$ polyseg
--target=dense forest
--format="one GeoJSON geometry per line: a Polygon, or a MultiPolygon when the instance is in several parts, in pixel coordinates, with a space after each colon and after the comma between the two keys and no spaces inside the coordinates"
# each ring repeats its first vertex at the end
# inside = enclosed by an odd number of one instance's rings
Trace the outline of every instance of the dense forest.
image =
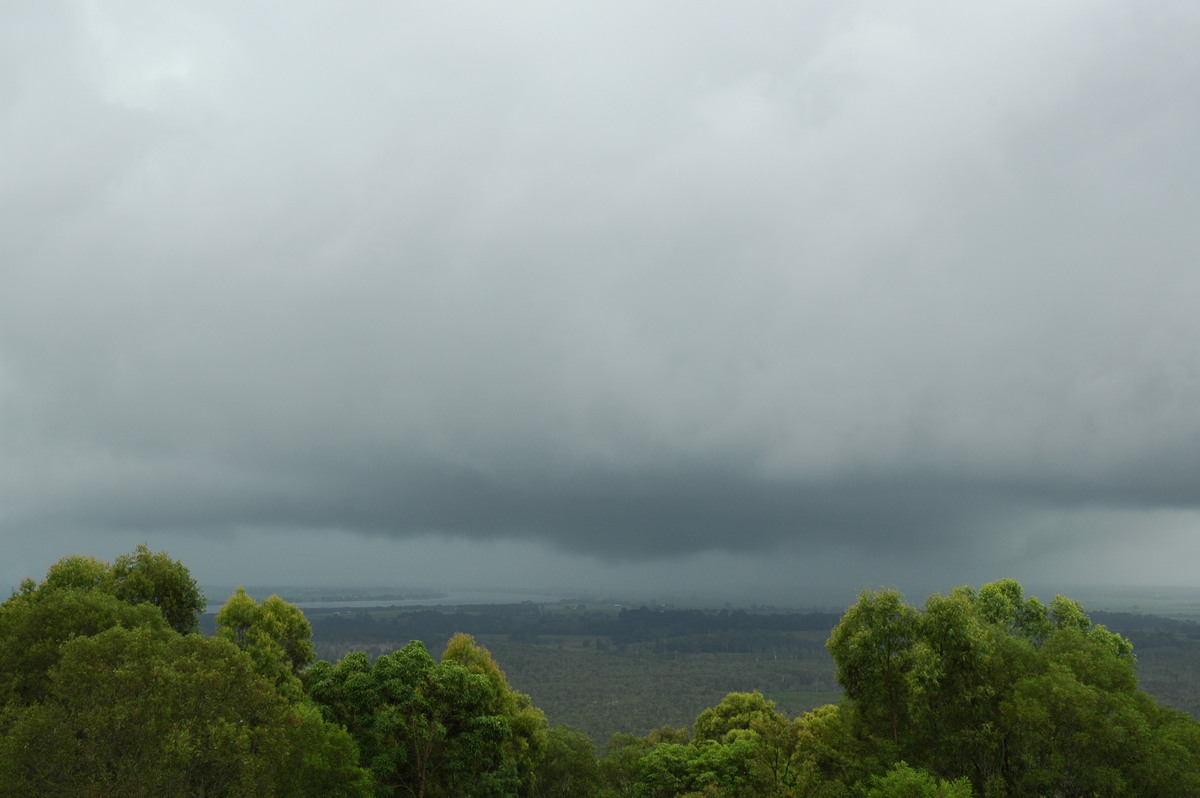
{"type": "MultiPolygon", "coordinates": [[[[202,631],[203,594],[183,564],[143,546],[110,562],[77,555],[56,562],[40,583],[28,578],[0,607],[0,794],[18,796],[579,796],[649,798],[740,796],[1200,796],[1200,724],[1183,712],[1160,705],[1140,688],[1131,641],[1087,616],[1079,603],[1060,596],[1045,605],[1010,579],[933,595],[918,609],[893,590],[865,591],[843,615],[626,609],[613,613],[546,613],[526,605],[508,611],[519,621],[487,628],[494,614],[463,610],[459,632],[444,639],[446,612],[410,612],[379,619],[364,613],[316,616],[317,628],[384,645],[403,625],[414,641],[382,651],[350,651],[319,661],[311,622],[295,605],[273,595],[258,601],[239,588],[202,631]],[[742,656],[769,663],[787,694],[787,669],[808,661],[817,636],[832,657],[832,701],[794,714],[762,691],[731,691],[684,722],[610,735],[601,745],[582,731],[551,723],[529,695],[515,688],[481,639],[489,633],[528,642],[543,634],[575,639],[594,663],[600,646],[659,655],[742,656]],[[421,628],[446,644],[436,659],[422,642],[421,628]]],[[[1144,634],[1165,645],[1191,629],[1164,623],[1144,634]]],[[[808,672],[796,684],[814,686],[808,672]]],[[[576,688],[588,692],[585,673],[576,688]]]]}

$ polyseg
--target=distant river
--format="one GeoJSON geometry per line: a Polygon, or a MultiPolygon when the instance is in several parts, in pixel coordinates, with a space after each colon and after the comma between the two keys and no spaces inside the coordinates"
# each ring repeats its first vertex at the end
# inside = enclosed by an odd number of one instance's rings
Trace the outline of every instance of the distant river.
{"type": "MultiPolygon", "coordinates": [[[[525,602],[540,603],[551,603],[565,600],[563,596],[534,593],[525,593],[478,591],[458,591],[448,593],[444,596],[418,599],[331,601],[306,601],[294,602],[300,609],[346,609],[406,606],[444,606],[516,604],[525,602]]],[[[209,604],[206,613],[215,614],[224,602],[217,604],[209,604]]]]}

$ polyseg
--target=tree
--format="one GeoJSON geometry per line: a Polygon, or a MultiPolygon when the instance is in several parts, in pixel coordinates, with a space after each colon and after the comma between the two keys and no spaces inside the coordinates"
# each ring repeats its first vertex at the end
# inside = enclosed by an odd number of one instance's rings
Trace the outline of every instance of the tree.
{"type": "Polygon", "coordinates": [[[611,794],[625,798],[632,796],[637,788],[640,760],[655,743],[646,738],[641,738],[629,733],[617,732],[612,734],[598,765],[602,782],[611,794]]]}
{"type": "Polygon", "coordinates": [[[756,691],[751,693],[730,693],[715,707],[702,711],[694,723],[694,736],[697,743],[720,743],[728,746],[743,741],[729,751],[735,750],[741,755],[749,755],[748,764],[753,775],[751,779],[753,790],[765,795],[781,794],[795,785],[793,758],[796,752],[797,728],[784,714],[775,709],[775,703],[756,691]]]}
{"type": "Polygon", "coordinates": [[[936,778],[927,772],[914,769],[902,761],[891,768],[885,775],[873,778],[871,787],[867,792],[867,798],[972,798],[973,794],[970,783],[964,776],[952,782],[936,778]]]}
{"type": "Polygon", "coordinates": [[[298,677],[301,670],[316,658],[311,642],[311,626],[298,607],[273,594],[261,603],[256,602],[239,586],[216,615],[217,637],[230,641],[249,655],[260,673],[272,681],[279,690],[295,701],[302,696],[302,687],[298,677]]]}
{"type": "MultiPolygon", "coordinates": [[[[1160,795],[1147,787],[1144,762],[1153,758],[1157,739],[1182,742],[1162,764],[1177,769],[1190,751],[1192,771],[1200,756],[1195,740],[1137,689],[1132,648],[1127,640],[1090,621],[1079,603],[1058,595],[1047,608],[1034,598],[1026,599],[1015,580],[999,580],[976,591],[966,586],[929,597],[922,612],[903,604],[896,591],[864,592],[829,638],[829,643],[846,696],[843,709],[850,739],[866,741],[878,763],[905,761],[931,776],[951,781],[966,776],[981,795],[1020,794],[1074,795],[1079,794],[1160,795]]],[[[1173,770],[1166,783],[1187,783],[1185,771],[1173,770]]]]}
{"type": "Polygon", "coordinates": [[[42,594],[62,589],[73,589],[86,590],[99,589],[111,584],[112,570],[109,564],[93,556],[87,555],[70,555],[60,559],[50,566],[42,583],[38,586],[30,579],[23,580],[20,593],[24,595],[42,594]]]}
{"type": "Polygon", "coordinates": [[[72,636],[93,635],[115,626],[159,625],[156,615],[181,634],[198,629],[198,614],[204,610],[204,598],[187,569],[164,552],[153,553],[144,545],[139,545],[132,554],[122,555],[111,565],[93,556],[69,555],[52,564],[41,584],[27,578],[8,600],[0,605],[0,700],[33,700],[45,682],[50,668],[57,660],[59,646],[72,636]]]}
{"type": "Polygon", "coordinates": [[[60,659],[62,646],[71,639],[92,636],[113,628],[136,628],[169,629],[160,611],[148,604],[131,605],[102,590],[73,586],[79,583],[71,579],[59,580],[65,572],[74,570],[79,561],[75,560],[59,571],[53,569],[50,578],[39,589],[30,585],[0,605],[0,704],[29,704],[41,700],[49,685],[51,671],[60,659]]]}
{"type": "Polygon", "coordinates": [[[43,700],[5,713],[0,741],[0,795],[77,796],[242,795],[251,796],[368,795],[366,775],[357,765],[355,748],[346,733],[307,710],[295,708],[255,671],[246,655],[227,642],[197,635],[180,636],[173,629],[145,625],[130,629],[116,627],[92,636],[76,637],[63,644],[61,658],[50,674],[50,686],[43,700]]]}
{"type": "Polygon", "coordinates": [[[697,741],[722,741],[733,731],[760,730],[765,726],[780,727],[788,725],[788,719],[775,709],[775,703],[767,699],[758,690],[751,693],[730,693],[716,706],[702,711],[694,723],[693,734],[697,741]]]}
{"type": "Polygon", "coordinates": [[[538,763],[534,774],[532,795],[536,798],[589,798],[596,795],[599,790],[601,782],[596,746],[587,736],[566,726],[556,725],[547,730],[543,755],[538,763]]]}
{"type": "Polygon", "coordinates": [[[545,735],[541,714],[527,705],[527,698],[513,692],[488,653],[466,638],[453,641],[441,663],[433,661],[423,644],[416,641],[371,663],[361,651],[348,655],[335,665],[320,661],[303,675],[310,695],[329,719],[344,725],[355,738],[374,777],[377,793],[383,796],[517,796],[530,794],[545,735]]]}
{"type": "Polygon", "coordinates": [[[469,635],[458,633],[451,638],[442,656],[442,664],[456,663],[471,673],[485,677],[490,687],[488,703],[481,709],[489,714],[502,719],[509,729],[504,745],[504,759],[515,769],[513,774],[522,794],[528,794],[538,762],[542,759],[546,742],[546,721],[542,712],[533,706],[530,697],[511,688],[505,675],[486,648],[481,646],[469,635]]]}
{"type": "Polygon", "coordinates": [[[198,618],[205,608],[205,598],[187,568],[164,552],[151,552],[145,544],[139,544],[132,553],[121,555],[111,564],[92,556],[72,555],[60,559],[50,567],[44,580],[39,585],[28,579],[24,580],[17,595],[40,596],[66,589],[105,592],[129,604],[147,603],[157,607],[171,627],[184,634],[198,630],[198,618]]]}
{"type": "Polygon", "coordinates": [[[151,552],[145,544],[139,544],[133,553],[118,556],[111,567],[112,592],[119,598],[131,604],[146,602],[158,607],[172,628],[184,635],[199,629],[199,616],[205,611],[206,599],[188,570],[178,561],[173,560],[164,552],[151,552]]]}
{"type": "Polygon", "coordinates": [[[835,675],[860,714],[877,731],[897,748],[901,746],[901,731],[907,726],[908,716],[906,676],[911,667],[917,611],[904,603],[898,590],[862,591],[857,603],[849,608],[826,644],[836,663],[835,675]]]}
{"type": "MultiPolygon", "coordinates": [[[[111,565],[91,556],[67,556],[51,566],[41,584],[29,579],[0,607],[0,794],[52,796],[163,795],[368,796],[370,775],[359,767],[355,743],[345,731],[326,722],[315,707],[298,701],[299,691],[286,696],[255,670],[259,665],[232,643],[191,633],[204,600],[185,567],[167,556],[140,546],[111,565]]],[[[285,602],[268,602],[253,627],[258,638],[274,640],[295,684],[294,668],[305,661],[306,621],[285,602]]]]}
{"type": "Polygon", "coordinates": [[[660,728],[641,738],[615,734],[600,768],[612,793],[640,798],[692,798],[696,796],[754,798],[789,794],[795,785],[792,764],[796,738],[793,725],[760,693],[730,693],[717,706],[705,710],[697,717],[691,736],[686,729],[660,728]]]}
{"type": "Polygon", "coordinates": [[[851,709],[844,704],[819,707],[794,720],[797,742],[792,764],[797,793],[815,798],[841,798],[852,795],[857,798],[862,792],[856,788],[887,767],[880,759],[881,751],[877,741],[858,733],[851,709]]]}
{"type": "Polygon", "coordinates": [[[289,747],[276,780],[280,795],[304,796],[308,798],[374,796],[371,774],[359,765],[359,751],[351,735],[342,727],[326,722],[317,706],[307,701],[290,705],[291,716],[285,725],[289,747]]]}

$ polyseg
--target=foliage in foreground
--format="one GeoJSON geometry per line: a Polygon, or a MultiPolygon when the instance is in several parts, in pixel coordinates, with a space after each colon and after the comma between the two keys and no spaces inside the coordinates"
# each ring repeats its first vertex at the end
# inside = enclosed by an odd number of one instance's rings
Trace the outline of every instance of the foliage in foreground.
{"type": "Polygon", "coordinates": [[[921,610],[906,604],[896,591],[865,591],[828,638],[844,699],[791,720],[759,693],[732,693],[697,717],[691,729],[664,727],[643,737],[615,734],[602,756],[584,734],[549,724],[528,697],[512,689],[490,654],[467,635],[455,636],[437,661],[419,641],[373,660],[362,652],[314,663],[310,626],[298,608],[274,596],[258,603],[239,588],[219,612],[215,636],[195,634],[203,599],[184,566],[144,547],[109,564],[91,557],[64,557],[39,584],[28,579],[0,608],[0,794],[19,796],[460,796],[676,798],[786,796],[877,798],[958,798],[998,796],[1200,796],[1200,725],[1186,715],[1160,707],[1137,687],[1130,642],[1089,620],[1078,603],[1058,597],[1046,607],[1010,579],[930,597],[921,610]]]}
{"type": "Polygon", "coordinates": [[[359,766],[356,745],[345,730],[325,721],[312,703],[285,694],[260,664],[231,641],[192,633],[205,601],[185,568],[168,557],[143,548],[111,564],[89,557],[67,557],[53,565],[40,585],[28,579],[0,608],[0,794],[8,796],[323,796],[370,796],[369,775],[359,766]]]}

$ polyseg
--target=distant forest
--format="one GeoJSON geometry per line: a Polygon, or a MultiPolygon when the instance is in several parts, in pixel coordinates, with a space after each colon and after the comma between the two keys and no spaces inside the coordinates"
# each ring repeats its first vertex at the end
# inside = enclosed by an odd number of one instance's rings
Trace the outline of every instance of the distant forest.
{"type": "Polygon", "coordinates": [[[529,604],[458,607],[449,610],[425,609],[396,612],[380,620],[373,611],[309,613],[317,639],[384,642],[401,638],[434,640],[466,629],[473,635],[504,635],[514,642],[538,642],[544,639],[567,636],[593,638],[606,644],[656,643],[662,651],[722,653],[768,651],[789,645],[790,638],[780,637],[778,633],[799,632],[829,632],[837,623],[841,615],[821,612],[753,613],[743,610],[725,610],[621,608],[616,613],[599,610],[560,608],[548,610],[541,605],[529,604]]]}
{"type": "MultiPolygon", "coordinates": [[[[509,680],[532,696],[553,720],[581,729],[601,745],[616,731],[643,734],[665,723],[682,725],[730,691],[760,690],[793,716],[839,698],[840,692],[826,640],[842,616],[838,613],[786,611],[767,608],[706,610],[640,606],[635,608],[568,602],[557,604],[524,604],[441,607],[307,610],[318,655],[334,661],[354,649],[384,654],[412,640],[423,640],[431,650],[440,650],[456,632],[472,634],[503,660],[509,680]]],[[[1139,684],[1159,701],[1200,718],[1200,623],[1141,613],[1095,611],[1089,614],[1092,620],[1122,634],[1134,644],[1139,684]]]]}
{"type": "Polygon", "coordinates": [[[420,609],[320,610],[306,614],[278,595],[257,599],[239,588],[203,626],[204,597],[184,565],[143,546],[110,562],[75,555],[58,561],[39,583],[29,578],[0,607],[0,794],[18,796],[454,796],[685,798],[732,796],[942,796],[1200,796],[1200,722],[1150,696],[1184,707],[1194,700],[1200,627],[1193,623],[1135,614],[1086,613],[1079,603],[1060,596],[1045,605],[1010,579],[933,595],[916,608],[895,591],[864,591],[845,614],[595,606],[582,603],[420,609]]]}

